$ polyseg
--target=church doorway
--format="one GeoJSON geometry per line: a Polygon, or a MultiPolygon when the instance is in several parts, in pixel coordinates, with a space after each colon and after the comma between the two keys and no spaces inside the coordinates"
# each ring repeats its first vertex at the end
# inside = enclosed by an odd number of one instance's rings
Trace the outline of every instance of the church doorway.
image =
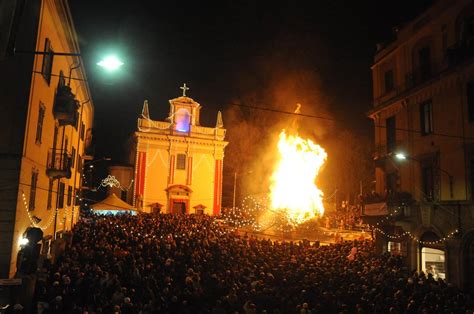
{"type": "Polygon", "coordinates": [[[168,213],[180,215],[189,214],[189,208],[190,198],[192,191],[188,186],[182,185],[171,185],[166,190],[168,193],[168,206],[169,206],[167,211],[168,213]]]}
{"type": "Polygon", "coordinates": [[[186,214],[186,203],[183,201],[176,201],[178,202],[173,202],[172,213],[176,215],[182,215],[186,214]]]}

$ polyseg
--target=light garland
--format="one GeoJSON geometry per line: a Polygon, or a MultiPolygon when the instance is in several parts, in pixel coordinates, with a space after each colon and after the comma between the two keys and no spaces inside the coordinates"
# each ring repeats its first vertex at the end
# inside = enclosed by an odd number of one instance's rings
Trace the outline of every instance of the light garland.
{"type": "MultiPolygon", "coordinates": [[[[273,227],[280,232],[287,233],[295,231],[297,229],[303,231],[309,231],[314,227],[310,224],[295,225],[290,221],[274,215],[270,216],[273,218],[270,223],[264,225],[261,222],[262,218],[257,218],[258,215],[269,211],[266,205],[268,197],[263,197],[258,199],[250,195],[243,198],[241,206],[226,210],[222,217],[232,228],[244,228],[248,227],[255,232],[260,232],[264,229],[268,229],[273,227]]],[[[379,227],[400,212],[396,210],[377,222],[375,226],[369,225],[369,230],[378,232],[388,238],[394,240],[400,239],[408,236],[412,240],[423,245],[433,245],[441,243],[454,237],[459,231],[457,229],[436,241],[423,241],[419,239],[409,231],[406,231],[398,235],[392,235],[385,232],[379,227]]],[[[322,234],[332,236],[338,232],[323,232],[322,234]]]]}
{"type": "Polygon", "coordinates": [[[453,238],[454,235],[458,233],[458,229],[455,230],[451,232],[446,236],[436,241],[424,241],[420,240],[413,235],[410,231],[406,231],[399,235],[391,235],[385,232],[381,229],[377,227],[374,227],[373,230],[378,232],[390,239],[395,240],[400,239],[406,236],[410,237],[412,240],[418,243],[425,245],[433,245],[438,244],[444,242],[449,239],[453,238]]]}
{"type": "Polygon", "coordinates": [[[56,208],[54,212],[50,217],[48,221],[44,226],[40,227],[38,223],[36,222],[35,221],[34,217],[31,216],[28,205],[26,199],[25,194],[22,190],[22,196],[25,209],[30,221],[31,225],[34,227],[40,228],[40,229],[44,230],[48,229],[54,220],[58,211],[58,208],[56,208]]]}
{"type": "Polygon", "coordinates": [[[101,187],[114,187],[118,188],[123,191],[128,191],[131,187],[134,181],[133,178],[131,181],[128,187],[126,188],[123,187],[118,179],[115,178],[115,176],[109,175],[106,178],[102,179],[100,185],[96,188],[98,189],[101,187]]]}
{"type": "Polygon", "coordinates": [[[399,212],[395,209],[394,212],[388,215],[378,222],[377,222],[375,226],[369,225],[371,229],[380,233],[386,237],[390,239],[395,240],[400,239],[406,236],[410,237],[412,240],[423,245],[431,245],[438,244],[444,242],[449,239],[453,238],[453,236],[459,232],[458,229],[456,229],[448,234],[448,235],[436,241],[423,241],[419,239],[409,231],[405,231],[401,234],[397,235],[392,235],[385,232],[377,226],[380,226],[386,221],[399,212]]]}

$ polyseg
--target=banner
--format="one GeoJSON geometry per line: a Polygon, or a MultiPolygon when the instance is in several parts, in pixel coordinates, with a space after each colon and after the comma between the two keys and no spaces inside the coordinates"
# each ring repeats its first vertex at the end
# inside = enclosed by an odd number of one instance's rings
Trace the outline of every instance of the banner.
{"type": "Polygon", "coordinates": [[[388,215],[388,210],[387,203],[383,202],[384,203],[379,203],[365,204],[364,206],[363,215],[370,216],[381,216],[388,215]]]}

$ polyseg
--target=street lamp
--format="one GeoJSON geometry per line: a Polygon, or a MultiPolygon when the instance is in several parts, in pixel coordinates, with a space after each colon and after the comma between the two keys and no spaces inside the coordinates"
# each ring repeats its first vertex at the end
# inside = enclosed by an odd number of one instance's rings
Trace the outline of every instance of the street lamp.
{"type": "Polygon", "coordinates": [[[120,61],[117,57],[112,55],[105,58],[96,64],[99,66],[107,70],[108,71],[114,71],[116,70],[124,64],[124,63],[120,61]]]}
{"type": "Polygon", "coordinates": [[[395,156],[397,159],[402,160],[406,160],[407,157],[402,153],[396,153],[395,156]]]}
{"type": "MultiPolygon", "coordinates": [[[[96,64],[102,67],[108,71],[113,71],[121,67],[124,63],[114,55],[110,55],[101,60],[96,64]]],[[[61,52],[39,51],[30,51],[13,49],[13,54],[28,54],[41,55],[64,56],[70,56],[81,57],[81,53],[73,52],[61,52]]]]}
{"type": "MultiPolygon", "coordinates": [[[[104,157],[86,162],[83,163],[83,167],[85,168],[87,167],[91,171],[93,170],[94,166],[93,164],[101,161],[109,161],[112,159],[109,157],[104,157]]],[[[89,186],[85,187],[86,186],[82,186],[81,189],[84,190],[92,190],[89,186]]],[[[92,174],[90,171],[90,178],[92,178],[92,174]]],[[[85,179],[85,176],[84,177],[85,179]]]]}
{"type": "MultiPolygon", "coordinates": [[[[237,179],[237,173],[239,172],[235,171],[234,174],[234,180],[233,197],[233,212],[235,212],[236,195],[237,179]]],[[[252,172],[253,171],[248,171],[243,174],[251,174],[252,172]]]]}
{"type": "MultiPolygon", "coordinates": [[[[452,198],[454,197],[453,188],[453,176],[447,171],[439,167],[435,167],[440,171],[448,176],[450,189],[450,197],[452,198]]],[[[406,160],[406,159],[415,161],[419,163],[421,163],[421,161],[412,157],[408,156],[405,154],[401,152],[399,152],[394,154],[394,156],[399,160],[406,160]]]]}

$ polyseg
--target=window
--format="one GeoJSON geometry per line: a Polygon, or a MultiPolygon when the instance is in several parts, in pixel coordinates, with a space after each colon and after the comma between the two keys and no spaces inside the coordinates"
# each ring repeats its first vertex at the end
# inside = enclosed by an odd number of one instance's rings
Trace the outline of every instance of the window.
{"type": "Polygon", "coordinates": [[[467,87],[467,99],[469,122],[474,122],[474,80],[472,80],[468,82],[467,87]]]}
{"type": "Polygon", "coordinates": [[[49,182],[48,192],[47,205],[47,209],[51,209],[52,207],[52,199],[53,185],[54,181],[50,179],[49,182]]]}
{"type": "Polygon", "coordinates": [[[431,57],[430,46],[425,46],[419,50],[418,53],[418,59],[420,68],[419,69],[420,73],[419,73],[421,81],[425,81],[431,77],[431,57]]]}
{"type": "Polygon", "coordinates": [[[386,176],[386,186],[387,194],[392,195],[397,191],[397,182],[398,176],[396,172],[391,172],[393,173],[388,173],[386,176]]]}
{"type": "Polygon", "coordinates": [[[394,256],[407,256],[407,243],[405,242],[395,242],[389,241],[387,244],[387,252],[394,256]]]}
{"type": "Polygon", "coordinates": [[[82,166],[83,168],[82,162],[82,158],[80,154],[78,154],[77,163],[77,172],[81,173],[82,171],[82,166]]]}
{"type": "Polygon", "coordinates": [[[447,42],[448,38],[447,33],[447,26],[448,25],[444,24],[442,26],[442,50],[443,54],[445,54],[447,49],[447,42]]]}
{"type": "Polygon", "coordinates": [[[394,89],[394,74],[393,70],[388,70],[390,71],[385,72],[384,76],[385,92],[386,94],[394,89]]]}
{"type": "Polygon", "coordinates": [[[68,187],[67,198],[67,206],[71,206],[72,198],[72,186],[69,185],[68,187]]]}
{"type": "Polygon", "coordinates": [[[466,43],[469,46],[474,38],[474,16],[470,16],[464,19],[463,31],[462,38],[466,43]]]}
{"type": "Polygon", "coordinates": [[[58,190],[59,195],[58,204],[57,208],[63,208],[64,206],[64,200],[65,184],[61,182],[59,185],[59,192],[58,190]]]}
{"type": "Polygon", "coordinates": [[[81,140],[84,141],[85,126],[83,122],[81,122],[80,135],[81,140]]]}
{"type": "Polygon", "coordinates": [[[422,190],[424,194],[424,198],[429,201],[433,200],[434,196],[434,171],[432,166],[424,166],[421,168],[422,180],[422,190]]]}
{"type": "Polygon", "coordinates": [[[433,132],[432,109],[432,102],[433,101],[429,100],[424,102],[420,105],[420,121],[421,135],[425,135],[429,134],[433,132]]]}
{"type": "Polygon", "coordinates": [[[71,168],[74,168],[75,164],[76,150],[74,146],[72,146],[71,155],[71,168]]]}
{"type": "Polygon", "coordinates": [[[45,45],[44,50],[45,54],[43,56],[43,60],[41,73],[49,85],[51,80],[51,75],[52,71],[53,63],[54,52],[51,46],[51,43],[48,37],[45,40],[45,45]]]}
{"type": "Polygon", "coordinates": [[[395,115],[391,117],[386,119],[386,135],[387,149],[387,153],[389,153],[393,152],[396,148],[396,124],[395,115]]]}
{"type": "Polygon", "coordinates": [[[38,144],[41,144],[42,132],[44,116],[45,116],[45,107],[43,103],[41,102],[40,101],[38,117],[37,123],[36,136],[35,142],[38,144]]]}
{"type": "Polygon", "coordinates": [[[184,154],[178,154],[177,157],[177,167],[175,168],[183,170],[186,168],[186,155],[184,154]]]}
{"type": "Polygon", "coordinates": [[[28,207],[29,211],[33,211],[35,208],[36,189],[37,185],[38,177],[38,171],[34,170],[32,172],[31,179],[30,192],[29,199],[29,203],[28,207]]]}
{"type": "Polygon", "coordinates": [[[176,130],[182,132],[189,132],[190,126],[190,115],[189,111],[183,108],[180,108],[175,114],[175,116],[176,130]]]}

